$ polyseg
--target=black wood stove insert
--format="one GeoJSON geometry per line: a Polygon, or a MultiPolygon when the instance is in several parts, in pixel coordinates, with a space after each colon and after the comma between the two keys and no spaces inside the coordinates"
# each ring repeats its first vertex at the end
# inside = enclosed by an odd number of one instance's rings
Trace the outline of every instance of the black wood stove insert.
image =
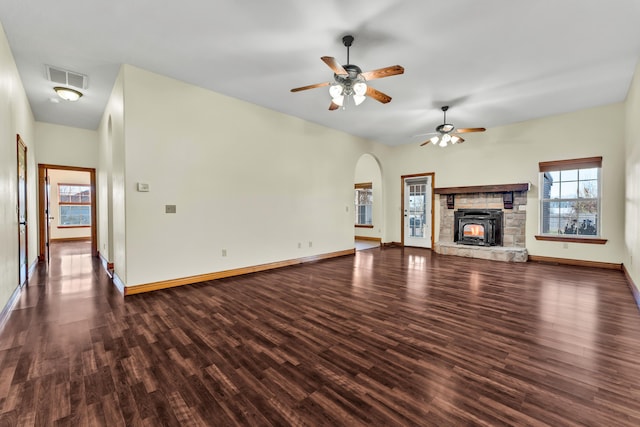
{"type": "Polygon", "coordinates": [[[461,244],[481,246],[502,246],[503,226],[503,211],[500,209],[459,209],[454,212],[454,242],[461,244]]]}

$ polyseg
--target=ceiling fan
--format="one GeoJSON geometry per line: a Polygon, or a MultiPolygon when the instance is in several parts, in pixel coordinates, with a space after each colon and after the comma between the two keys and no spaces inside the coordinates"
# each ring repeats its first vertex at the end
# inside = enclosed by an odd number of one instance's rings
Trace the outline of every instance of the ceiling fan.
{"type": "Polygon", "coordinates": [[[401,65],[396,65],[370,71],[362,72],[361,68],[356,65],[349,63],[349,49],[355,39],[352,35],[346,35],[342,39],[344,45],[347,49],[347,65],[341,65],[334,57],[324,56],[320,59],[334,71],[334,82],[327,82],[300,87],[291,89],[291,93],[321,87],[329,86],[329,92],[332,98],[329,110],[335,110],[341,107],[345,110],[347,101],[352,98],[355,105],[360,105],[368,96],[382,103],[387,103],[391,101],[391,97],[375,89],[367,84],[367,81],[387,77],[404,73],[404,69],[401,65]]]}
{"type": "Polygon", "coordinates": [[[449,143],[454,144],[464,142],[464,139],[458,134],[474,132],[484,132],[486,128],[461,128],[457,129],[451,124],[446,123],[446,113],[450,107],[444,106],[440,108],[443,112],[444,116],[443,124],[436,127],[435,136],[421,144],[421,147],[429,143],[442,147],[446,147],[449,143]]]}

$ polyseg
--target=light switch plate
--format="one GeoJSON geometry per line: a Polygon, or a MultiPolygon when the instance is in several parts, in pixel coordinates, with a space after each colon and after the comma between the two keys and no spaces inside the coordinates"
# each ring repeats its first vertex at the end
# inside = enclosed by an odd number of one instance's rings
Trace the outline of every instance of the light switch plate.
{"type": "Polygon", "coordinates": [[[165,205],[165,213],[176,213],[176,205],[165,205]]]}

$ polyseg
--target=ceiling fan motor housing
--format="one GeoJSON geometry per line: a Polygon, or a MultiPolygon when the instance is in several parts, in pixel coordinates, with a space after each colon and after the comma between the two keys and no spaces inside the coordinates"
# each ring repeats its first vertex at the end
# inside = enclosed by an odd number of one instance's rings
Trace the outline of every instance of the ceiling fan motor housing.
{"type": "Polygon", "coordinates": [[[436,131],[443,133],[447,133],[451,132],[454,128],[455,127],[451,124],[443,123],[436,128],[436,131]]]}
{"type": "Polygon", "coordinates": [[[349,74],[343,75],[334,74],[334,78],[336,82],[344,87],[345,92],[349,93],[350,89],[351,91],[354,85],[359,82],[363,82],[366,80],[361,76],[362,70],[357,66],[352,64],[348,64],[343,66],[344,70],[349,74]]]}

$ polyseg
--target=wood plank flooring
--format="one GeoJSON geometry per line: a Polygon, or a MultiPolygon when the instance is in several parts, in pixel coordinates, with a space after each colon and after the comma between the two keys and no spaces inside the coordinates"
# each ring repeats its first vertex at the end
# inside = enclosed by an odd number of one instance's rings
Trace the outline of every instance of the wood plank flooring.
{"type": "Polygon", "coordinates": [[[23,293],[0,336],[0,426],[416,426],[500,425],[555,426],[640,426],[640,316],[622,272],[532,263],[515,264],[437,255],[425,249],[380,248],[358,251],[357,255],[122,298],[96,260],[85,251],[86,243],[67,243],[55,249],[50,268],[41,265],[23,293]]]}

